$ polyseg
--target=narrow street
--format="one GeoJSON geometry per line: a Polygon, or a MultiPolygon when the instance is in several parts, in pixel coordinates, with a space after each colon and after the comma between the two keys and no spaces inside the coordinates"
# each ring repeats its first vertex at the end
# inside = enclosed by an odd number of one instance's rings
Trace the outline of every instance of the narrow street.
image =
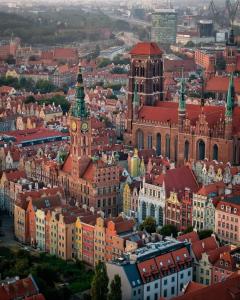
{"type": "Polygon", "coordinates": [[[0,246],[11,246],[16,245],[18,244],[16,240],[14,239],[13,224],[13,217],[6,214],[0,213],[1,226],[0,227],[0,246]]]}

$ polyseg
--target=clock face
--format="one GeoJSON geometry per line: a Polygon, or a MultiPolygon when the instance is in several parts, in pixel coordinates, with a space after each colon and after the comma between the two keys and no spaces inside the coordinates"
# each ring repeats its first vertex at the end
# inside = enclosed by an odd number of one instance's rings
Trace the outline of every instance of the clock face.
{"type": "Polygon", "coordinates": [[[77,125],[75,121],[74,120],[71,124],[72,131],[76,131],[77,129],[77,125]]]}
{"type": "Polygon", "coordinates": [[[84,122],[81,124],[81,130],[84,134],[85,133],[88,131],[88,123],[84,122]]]}

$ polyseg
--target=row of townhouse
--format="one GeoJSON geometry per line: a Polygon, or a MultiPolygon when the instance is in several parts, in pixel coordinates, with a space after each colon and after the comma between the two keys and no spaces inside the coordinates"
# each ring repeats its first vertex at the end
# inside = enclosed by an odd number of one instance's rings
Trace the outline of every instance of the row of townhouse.
{"type": "Polygon", "coordinates": [[[223,281],[230,276],[235,272],[239,270],[240,254],[240,248],[236,246],[231,245],[219,246],[217,241],[215,235],[213,235],[204,239],[200,240],[196,231],[182,235],[178,237],[178,240],[188,242],[191,244],[191,249],[190,253],[193,258],[193,280],[201,284],[208,285],[223,281]]]}
{"type": "Polygon", "coordinates": [[[74,206],[70,206],[66,204],[61,188],[50,188],[36,191],[26,191],[18,194],[18,198],[15,204],[14,223],[15,235],[18,240],[23,243],[29,244],[41,251],[47,252],[66,260],[75,258],[84,261],[90,265],[94,265],[99,261],[108,261],[117,258],[126,251],[132,251],[138,247],[138,242],[141,241],[141,234],[134,231],[135,227],[134,221],[125,219],[121,216],[114,218],[105,219],[101,217],[101,213],[96,213],[92,210],[88,210],[86,206],[82,208],[74,206]]]}
{"type": "MultiPolygon", "coordinates": [[[[205,185],[199,184],[193,170],[188,166],[184,166],[166,170],[165,173],[152,178],[147,177],[139,181],[126,182],[123,189],[123,208],[126,215],[135,216],[140,224],[148,216],[155,218],[157,225],[161,227],[166,224],[174,224],[180,232],[192,226],[199,231],[204,230],[211,230],[217,234],[221,241],[232,243],[237,245],[240,241],[239,219],[240,217],[240,186],[237,179],[240,173],[236,170],[234,176],[231,175],[229,167],[225,173],[225,179],[219,175],[219,180],[215,180],[210,183],[205,185]]],[[[216,179],[215,175],[212,177],[209,172],[209,176],[216,179]]]]}
{"type": "Polygon", "coordinates": [[[138,300],[142,299],[147,300],[157,300],[161,298],[168,299],[181,294],[181,291],[188,282],[192,281],[193,271],[193,260],[190,253],[190,244],[187,242],[182,242],[172,239],[155,243],[150,243],[145,246],[135,251],[130,255],[118,260],[107,263],[107,270],[110,281],[117,274],[121,277],[122,287],[122,295],[125,300],[138,300]]]}

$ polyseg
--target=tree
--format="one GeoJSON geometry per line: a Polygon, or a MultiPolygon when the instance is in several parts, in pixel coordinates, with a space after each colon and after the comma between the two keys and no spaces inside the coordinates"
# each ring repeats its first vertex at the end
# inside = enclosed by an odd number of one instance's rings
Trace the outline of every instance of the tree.
{"type": "Polygon", "coordinates": [[[95,273],[92,281],[91,288],[91,292],[92,300],[107,300],[108,290],[108,286],[109,280],[106,269],[106,265],[102,262],[98,262],[98,263],[95,268],[95,273]]]}
{"type": "Polygon", "coordinates": [[[10,56],[9,54],[5,61],[7,64],[11,65],[15,65],[16,61],[13,55],[10,54],[10,56]]]}
{"type": "Polygon", "coordinates": [[[191,48],[195,46],[194,42],[190,41],[188,41],[185,45],[186,47],[191,48]]]}
{"type": "Polygon", "coordinates": [[[199,231],[198,234],[200,240],[204,239],[211,236],[213,232],[214,231],[210,230],[206,229],[206,230],[199,231]]]}
{"type": "Polygon", "coordinates": [[[188,226],[185,230],[184,229],[182,233],[185,234],[192,232],[194,228],[192,227],[194,226],[188,226]]]}
{"type": "Polygon", "coordinates": [[[156,232],[156,221],[153,217],[149,216],[142,222],[144,223],[140,224],[140,230],[145,230],[149,233],[153,233],[156,232]]]}
{"type": "Polygon", "coordinates": [[[37,81],[36,86],[37,91],[39,91],[41,93],[48,93],[52,92],[56,90],[56,88],[50,81],[46,80],[43,80],[41,79],[37,81]]]}
{"type": "Polygon", "coordinates": [[[111,281],[110,286],[110,292],[108,296],[108,299],[111,300],[121,300],[122,298],[121,283],[121,279],[119,275],[115,275],[113,280],[111,281]]]}
{"type": "Polygon", "coordinates": [[[24,102],[27,104],[30,103],[35,103],[36,101],[35,97],[33,96],[28,96],[25,100],[24,102]]]}
{"type": "Polygon", "coordinates": [[[164,237],[169,236],[177,237],[178,230],[177,230],[176,226],[171,224],[166,224],[168,225],[164,225],[160,230],[160,234],[164,236],[164,237]]]}

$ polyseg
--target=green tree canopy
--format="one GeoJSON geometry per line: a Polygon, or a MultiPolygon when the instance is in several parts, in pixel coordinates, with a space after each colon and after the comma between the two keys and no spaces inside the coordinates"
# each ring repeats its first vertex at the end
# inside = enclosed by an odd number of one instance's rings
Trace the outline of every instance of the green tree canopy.
{"type": "Polygon", "coordinates": [[[121,283],[121,279],[119,275],[115,275],[113,279],[110,284],[110,291],[108,296],[108,300],[121,300],[122,298],[121,283]]]}
{"type": "Polygon", "coordinates": [[[57,89],[56,88],[51,82],[47,80],[41,80],[43,79],[39,80],[38,80],[35,87],[37,91],[40,91],[38,92],[45,94],[43,93],[48,93],[53,92],[57,89]]]}
{"type": "Polygon", "coordinates": [[[153,233],[156,232],[156,221],[153,217],[149,216],[142,222],[144,223],[140,224],[140,230],[145,230],[149,233],[153,233]]]}
{"type": "Polygon", "coordinates": [[[91,288],[91,292],[92,300],[107,300],[108,290],[108,286],[109,280],[106,269],[106,265],[102,262],[98,262],[98,263],[95,268],[95,273],[92,281],[91,288]]]}
{"type": "Polygon", "coordinates": [[[210,230],[206,229],[208,230],[203,230],[198,232],[199,239],[201,240],[211,236],[213,232],[214,231],[210,230]]]}
{"type": "Polygon", "coordinates": [[[171,224],[166,224],[168,225],[164,225],[160,230],[160,234],[164,236],[164,237],[169,236],[177,237],[178,230],[177,230],[176,226],[175,226],[171,224]]]}

